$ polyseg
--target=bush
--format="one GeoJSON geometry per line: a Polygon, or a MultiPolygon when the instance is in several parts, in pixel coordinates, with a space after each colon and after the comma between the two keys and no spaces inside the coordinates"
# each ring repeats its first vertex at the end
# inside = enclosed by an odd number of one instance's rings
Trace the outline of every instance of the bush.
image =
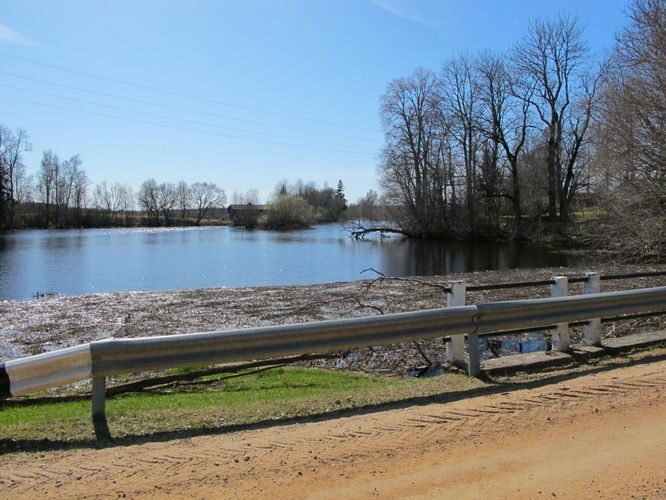
{"type": "Polygon", "coordinates": [[[317,221],[317,212],[306,200],[301,197],[292,195],[284,195],[277,198],[273,203],[269,204],[265,212],[259,218],[258,223],[261,228],[268,229],[299,229],[308,228],[317,221]]]}

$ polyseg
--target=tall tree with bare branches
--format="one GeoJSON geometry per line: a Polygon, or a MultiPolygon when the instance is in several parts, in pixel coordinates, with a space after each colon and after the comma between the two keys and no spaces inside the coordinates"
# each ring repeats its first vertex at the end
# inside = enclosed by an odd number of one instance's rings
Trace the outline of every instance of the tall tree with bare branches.
{"type": "Polygon", "coordinates": [[[223,206],[226,202],[226,196],[224,190],[218,187],[215,183],[201,182],[197,182],[191,185],[191,197],[194,208],[197,210],[197,216],[196,225],[199,225],[207,213],[210,208],[217,206],[223,206]]]}
{"type": "Polygon", "coordinates": [[[508,164],[511,183],[511,192],[501,191],[500,195],[509,199],[512,205],[515,224],[515,237],[520,239],[523,234],[520,171],[519,166],[522,153],[527,141],[531,125],[531,117],[529,108],[534,89],[532,84],[524,81],[508,66],[505,57],[487,52],[482,54],[477,61],[478,91],[483,108],[480,114],[480,127],[485,136],[500,146],[508,164]]]}
{"type": "Polygon", "coordinates": [[[530,25],[527,33],[515,48],[512,55],[518,71],[535,90],[529,101],[546,130],[547,136],[548,200],[548,215],[551,220],[559,219],[566,222],[569,218],[571,202],[578,186],[578,171],[580,154],[585,143],[599,85],[601,70],[590,74],[590,50],[583,38],[583,30],[575,17],[561,17],[554,21],[535,20],[530,25]]]}
{"type": "Polygon", "coordinates": [[[396,214],[400,227],[407,233],[423,236],[444,236],[452,232],[451,223],[448,216],[447,197],[448,184],[446,162],[450,150],[448,125],[443,117],[437,77],[432,72],[420,69],[407,78],[396,79],[389,84],[386,92],[381,99],[381,114],[385,132],[385,145],[380,172],[380,179],[391,203],[399,209],[396,214]]]}

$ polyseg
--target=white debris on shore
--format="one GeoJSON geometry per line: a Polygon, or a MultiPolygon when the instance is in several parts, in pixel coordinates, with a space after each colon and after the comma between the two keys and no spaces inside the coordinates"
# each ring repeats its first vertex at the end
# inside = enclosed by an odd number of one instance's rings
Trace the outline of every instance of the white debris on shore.
{"type": "MultiPolygon", "coordinates": [[[[530,270],[496,271],[416,278],[412,281],[402,279],[370,280],[302,286],[202,289],[153,292],[124,292],[75,296],[58,296],[40,300],[0,302],[0,360],[12,359],[110,337],[121,338],[188,333],[371,315],[441,307],[446,304],[443,288],[423,284],[443,286],[452,281],[463,280],[469,284],[484,284],[547,279],[555,275],[581,276],[585,270],[616,273],[664,270],[652,267],[610,265],[605,268],[589,269],[571,269],[557,268],[530,270]]],[[[549,296],[547,287],[468,293],[468,304],[510,299],[549,296]]],[[[616,290],[650,286],[666,285],[666,277],[602,282],[602,290],[616,290]]],[[[379,365],[394,365],[390,358],[400,358],[400,365],[409,365],[411,361],[418,362],[420,357],[413,347],[409,347],[409,353],[401,352],[389,355],[390,349],[382,348],[381,353],[373,353],[379,365]]],[[[423,343],[426,350],[441,358],[442,344],[441,340],[423,343]]],[[[580,289],[572,284],[570,293],[580,293],[580,289]]],[[[621,335],[623,328],[615,328],[616,333],[621,335]]]]}

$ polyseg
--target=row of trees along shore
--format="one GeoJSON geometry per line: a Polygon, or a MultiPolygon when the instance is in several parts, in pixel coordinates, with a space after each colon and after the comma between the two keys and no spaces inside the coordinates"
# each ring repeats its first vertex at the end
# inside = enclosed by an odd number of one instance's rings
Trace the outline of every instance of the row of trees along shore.
{"type": "MultiPolygon", "coordinates": [[[[224,190],[211,182],[159,182],[154,179],[145,180],[136,192],[129,185],[104,181],[94,184],[90,182],[79,154],[63,161],[50,150],[44,152],[36,174],[28,175],[22,155],[31,148],[27,132],[21,128],[14,131],[0,124],[0,229],[25,228],[59,228],[78,227],[199,225],[203,223],[218,223],[227,217],[226,209],[227,197],[224,190]]],[[[339,180],[336,189],[325,184],[321,189],[315,183],[299,180],[292,185],[286,180],[279,182],[259,226],[274,229],[288,229],[308,227],[313,223],[339,222],[347,209],[343,183],[339,180]]],[[[231,204],[260,205],[260,196],[258,190],[252,189],[243,193],[233,192],[231,204]]]]}
{"type": "MultiPolygon", "coordinates": [[[[628,10],[628,26],[618,34],[615,50],[606,58],[595,58],[585,41],[583,29],[574,17],[532,21],[523,37],[506,53],[463,54],[444,62],[438,72],[419,68],[409,76],[391,81],[381,99],[380,112],[386,136],[379,173],[385,204],[389,205],[398,231],[412,236],[446,238],[534,238],[545,229],[553,233],[572,230],[576,211],[594,204],[597,222],[586,224],[582,239],[628,257],[660,259],[666,254],[665,202],[666,137],[666,2],[662,0],[635,0],[628,10]]],[[[382,229],[373,226],[361,228],[370,231],[382,229]]]]}
{"type": "Polygon", "coordinates": [[[36,174],[28,175],[22,154],[30,150],[28,135],[24,129],[13,131],[0,124],[0,229],[24,228],[126,226],[145,225],[149,226],[188,225],[199,225],[208,217],[215,215],[220,219],[220,210],[226,203],[225,191],[212,182],[196,182],[192,184],[181,181],[177,183],[165,182],[159,183],[154,179],[145,180],[136,193],[128,184],[102,182],[92,185],[84,169],[79,154],[63,161],[49,149],[43,153],[39,169],[36,174]]]}

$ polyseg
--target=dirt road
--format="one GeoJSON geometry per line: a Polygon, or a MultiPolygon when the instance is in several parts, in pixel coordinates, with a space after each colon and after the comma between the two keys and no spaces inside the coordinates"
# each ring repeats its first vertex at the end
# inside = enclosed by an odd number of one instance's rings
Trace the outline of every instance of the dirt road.
{"type": "Polygon", "coordinates": [[[540,387],[466,399],[315,422],[227,434],[117,447],[0,456],[0,497],[86,497],[327,498],[365,497],[406,498],[666,498],[666,360],[601,372],[540,387]]]}

